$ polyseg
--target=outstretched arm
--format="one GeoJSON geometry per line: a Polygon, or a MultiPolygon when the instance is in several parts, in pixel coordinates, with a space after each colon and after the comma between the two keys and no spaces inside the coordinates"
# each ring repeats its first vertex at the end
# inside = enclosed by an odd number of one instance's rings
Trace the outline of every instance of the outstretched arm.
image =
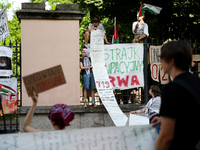
{"type": "Polygon", "coordinates": [[[112,43],[109,43],[107,39],[106,34],[104,34],[104,38],[106,43],[110,45],[112,43]]]}
{"type": "Polygon", "coordinates": [[[33,103],[28,113],[25,118],[23,126],[23,130],[26,132],[38,132],[43,130],[40,130],[33,128],[30,126],[33,115],[37,104],[38,98],[38,97],[35,92],[34,90],[33,92],[33,96],[31,96],[33,103]]]}

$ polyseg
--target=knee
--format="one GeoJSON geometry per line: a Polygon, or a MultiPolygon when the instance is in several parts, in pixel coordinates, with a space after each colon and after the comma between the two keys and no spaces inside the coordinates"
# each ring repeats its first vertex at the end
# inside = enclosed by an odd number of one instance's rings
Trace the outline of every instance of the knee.
{"type": "Polygon", "coordinates": [[[87,36],[91,35],[90,34],[89,31],[86,31],[85,34],[87,36]]]}

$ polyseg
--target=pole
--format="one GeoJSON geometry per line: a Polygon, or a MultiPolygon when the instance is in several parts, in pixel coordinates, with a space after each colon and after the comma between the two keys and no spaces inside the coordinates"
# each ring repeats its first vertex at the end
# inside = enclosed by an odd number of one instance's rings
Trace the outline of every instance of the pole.
{"type": "Polygon", "coordinates": [[[116,39],[116,33],[115,35],[116,31],[116,17],[114,17],[114,34],[115,38],[113,39],[116,39]]]}
{"type": "Polygon", "coordinates": [[[144,57],[144,61],[143,59],[144,65],[144,102],[147,102],[148,100],[148,64],[147,53],[148,49],[147,48],[144,44],[148,42],[147,41],[147,38],[144,38],[144,43],[143,45],[144,45],[144,57]]]}

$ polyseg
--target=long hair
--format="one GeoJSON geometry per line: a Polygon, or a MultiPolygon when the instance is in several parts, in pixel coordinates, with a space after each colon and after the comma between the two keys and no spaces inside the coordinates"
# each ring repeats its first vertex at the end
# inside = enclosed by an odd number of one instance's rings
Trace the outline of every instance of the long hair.
{"type": "Polygon", "coordinates": [[[161,96],[161,91],[159,87],[155,85],[152,85],[150,89],[151,89],[154,95],[154,97],[161,96]]]}

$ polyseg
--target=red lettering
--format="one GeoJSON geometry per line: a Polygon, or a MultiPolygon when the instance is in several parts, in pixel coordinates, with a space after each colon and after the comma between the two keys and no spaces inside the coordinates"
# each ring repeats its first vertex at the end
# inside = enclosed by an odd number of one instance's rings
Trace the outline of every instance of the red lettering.
{"type": "Polygon", "coordinates": [[[140,84],[136,75],[133,75],[131,81],[131,85],[137,84],[135,85],[140,85],[140,84]]]}
{"type": "MultiPolygon", "coordinates": [[[[168,81],[167,77],[166,79],[165,77],[166,73],[164,73],[162,77],[163,82],[164,81],[168,81]]],[[[164,67],[161,67],[161,71],[163,68],[164,67]]]]}
{"type": "Polygon", "coordinates": [[[117,76],[118,83],[120,87],[121,87],[123,83],[125,87],[128,87],[128,83],[129,77],[127,74],[126,79],[125,81],[124,78],[120,79],[120,76],[117,76]]]}
{"type": "Polygon", "coordinates": [[[105,81],[105,84],[107,84],[106,88],[109,88],[110,86],[110,85],[109,81],[105,81]]]}
{"type": "Polygon", "coordinates": [[[116,77],[109,76],[110,82],[111,84],[112,82],[112,86],[115,87],[115,82],[114,84],[115,78],[116,77]]]}
{"type": "Polygon", "coordinates": [[[152,67],[152,77],[155,79],[159,78],[158,77],[158,66],[155,64],[153,64],[152,67]],[[156,77],[154,77],[153,69],[155,65],[156,69],[156,77]]]}

